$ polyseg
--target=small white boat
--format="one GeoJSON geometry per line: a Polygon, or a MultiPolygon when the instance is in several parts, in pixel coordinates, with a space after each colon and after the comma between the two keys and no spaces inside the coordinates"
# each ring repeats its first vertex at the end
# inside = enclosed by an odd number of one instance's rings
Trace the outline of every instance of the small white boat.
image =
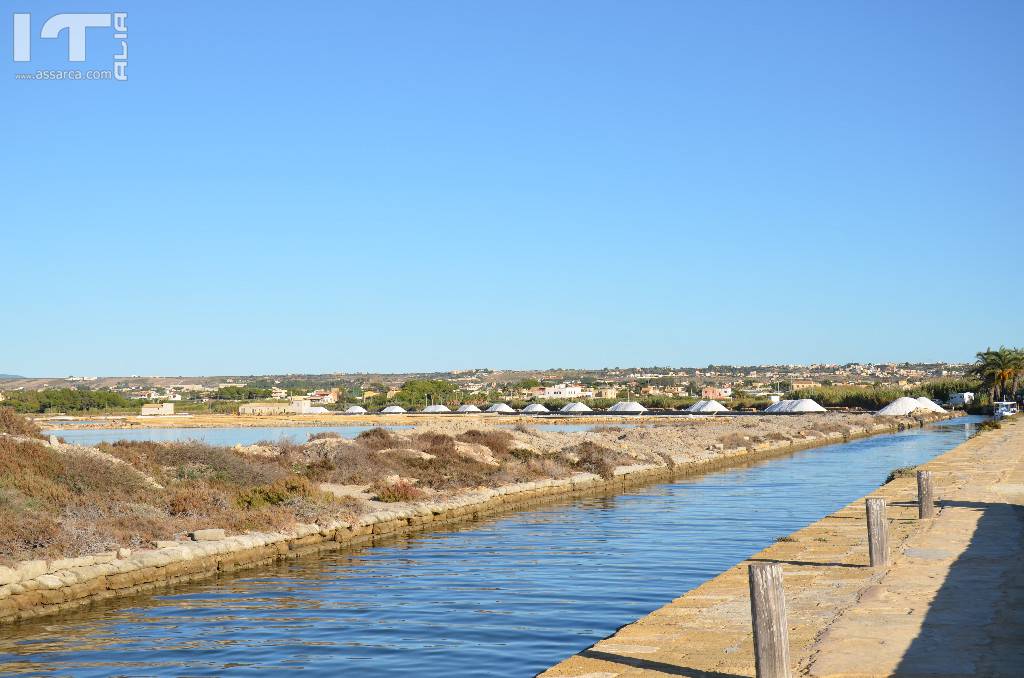
{"type": "Polygon", "coordinates": [[[1018,403],[1011,401],[998,401],[993,403],[994,412],[993,412],[995,419],[1000,419],[1018,414],[1019,410],[1018,403]]]}

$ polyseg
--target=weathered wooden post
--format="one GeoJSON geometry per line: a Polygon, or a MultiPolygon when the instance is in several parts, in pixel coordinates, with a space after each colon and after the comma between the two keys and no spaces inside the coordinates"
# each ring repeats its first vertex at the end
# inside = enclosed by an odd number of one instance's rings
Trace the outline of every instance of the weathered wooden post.
{"type": "Polygon", "coordinates": [[[886,504],[884,498],[866,498],[866,507],[870,563],[870,567],[885,567],[888,563],[889,550],[888,541],[888,526],[886,518],[886,504]]]}
{"type": "Polygon", "coordinates": [[[749,566],[749,580],[756,672],[757,678],[790,678],[790,662],[787,621],[785,607],[782,566],[777,563],[756,563],[749,566]]]}
{"type": "Polygon", "coordinates": [[[931,472],[922,470],[917,472],[918,499],[919,509],[919,519],[931,518],[935,516],[934,492],[931,472]]]}

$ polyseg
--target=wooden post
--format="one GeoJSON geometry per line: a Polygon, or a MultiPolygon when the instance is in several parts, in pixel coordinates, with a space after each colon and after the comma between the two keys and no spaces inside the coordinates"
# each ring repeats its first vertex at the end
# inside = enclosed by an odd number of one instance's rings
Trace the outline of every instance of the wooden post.
{"type": "Polygon", "coordinates": [[[749,579],[756,673],[757,678],[789,678],[791,674],[787,622],[784,599],[782,566],[777,563],[756,563],[749,566],[749,579]]]}
{"type": "Polygon", "coordinates": [[[918,500],[919,508],[919,519],[931,518],[935,516],[934,492],[931,471],[917,471],[918,500]]]}
{"type": "Polygon", "coordinates": [[[884,498],[866,498],[866,506],[870,563],[870,567],[885,567],[888,563],[889,550],[888,541],[888,526],[886,518],[886,504],[884,498]]]}

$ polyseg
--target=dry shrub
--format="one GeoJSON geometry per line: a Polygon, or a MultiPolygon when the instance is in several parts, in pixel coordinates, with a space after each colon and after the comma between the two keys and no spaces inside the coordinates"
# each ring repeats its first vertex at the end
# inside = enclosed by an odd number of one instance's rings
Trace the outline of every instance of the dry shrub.
{"type": "Polygon", "coordinates": [[[837,433],[848,434],[850,429],[846,426],[835,422],[823,421],[814,422],[809,428],[824,434],[837,433]]]}
{"type": "Polygon", "coordinates": [[[514,441],[512,434],[506,431],[494,431],[496,430],[482,431],[473,429],[465,432],[456,438],[459,441],[484,445],[498,458],[504,457],[510,453],[510,449],[514,441]]]}
{"type": "Polygon", "coordinates": [[[258,509],[268,506],[274,506],[283,504],[295,498],[302,498],[325,502],[330,502],[334,496],[322,491],[307,479],[301,476],[294,475],[279,479],[268,485],[253,487],[238,493],[235,501],[239,507],[249,509],[258,509]]]}
{"type": "Polygon", "coordinates": [[[585,441],[562,451],[562,457],[571,463],[575,470],[593,473],[607,480],[613,477],[615,468],[619,463],[628,460],[624,456],[611,450],[590,441],[585,441]]]}
{"type": "Polygon", "coordinates": [[[311,433],[308,437],[308,442],[312,442],[317,440],[330,439],[339,439],[342,437],[339,433],[332,431],[326,431],[322,432],[311,433]]]}
{"type": "Polygon", "coordinates": [[[416,448],[433,455],[451,455],[456,454],[457,447],[455,439],[449,435],[437,433],[432,433],[428,432],[414,436],[413,440],[413,444],[416,448]]]}
{"type": "Polygon", "coordinates": [[[749,444],[749,438],[738,433],[729,433],[719,438],[719,441],[725,449],[729,449],[747,447],[749,444]]]}
{"type": "Polygon", "coordinates": [[[126,461],[165,484],[178,480],[202,479],[226,485],[252,486],[270,483],[288,474],[277,461],[240,455],[229,448],[208,445],[198,441],[185,441],[173,443],[162,443],[143,441],[119,441],[113,444],[99,445],[100,449],[126,461]]]}
{"type": "Polygon", "coordinates": [[[312,479],[321,482],[331,482],[345,484],[368,484],[384,475],[401,474],[402,464],[388,454],[382,454],[369,448],[357,445],[339,447],[335,449],[324,450],[306,469],[306,475],[312,479]]]}
{"type": "Polygon", "coordinates": [[[890,472],[885,480],[885,484],[887,484],[898,478],[912,477],[916,477],[917,466],[906,466],[904,467],[899,467],[890,472]]]}
{"type": "Polygon", "coordinates": [[[360,444],[372,450],[380,450],[396,446],[396,436],[387,429],[380,427],[375,427],[360,433],[355,439],[360,444]]]}
{"type": "Polygon", "coordinates": [[[431,439],[426,451],[435,457],[431,459],[410,458],[404,462],[409,472],[399,474],[416,477],[421,485],[439,490],[462,489],[494,484],[494,477],[500,467],[496,467],[458,453],[453,440],[448,435],[431,439]]]}
{"type": "Polygon", "coordinates": [[[59,540],[61,532],[61,525],[55,516],[46,514],[29,506],[12,505],[0,497],[0,564],[12,562],[10,561],[32,559],[36,554],[47,549],[59,540]]]}
{"type": "Polygon", "coordinates": [[[43,438],[40,428],[32,421],[17,412],[12,408],[8,407],[0,407],[0,432],[16,435],[43,438]]]}
{"type": "Polygon", "coordinates": [[[204,483],[194,483],[171,489],[167,501],[168,513],[172,516],[207,517],[221,513],[227,510],[230,505],[229,499],[225,493],[204,483]]]}
{"type": "Polygon", "coordinates": [[[384,502],[401,502],[416,501],[422,499],[426,496],[425,492],[404,479],[400,479],[396,481],[388,483],[378,483],[374,488],[377,500],[384,502]]]}
{"type": "Polygon", "coordinates": [[[304,471],[305,476],[314,481],[321,482],[329,481],[337,468],[334,462],[334,455],[322,451],[314,458],[309,462],[304,471]]]}

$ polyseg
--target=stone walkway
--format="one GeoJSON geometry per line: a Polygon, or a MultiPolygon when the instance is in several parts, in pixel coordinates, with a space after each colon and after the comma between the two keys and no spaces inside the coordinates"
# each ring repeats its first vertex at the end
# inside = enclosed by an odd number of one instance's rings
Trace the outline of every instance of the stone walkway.
{"type": "Polygon", "coordinates": [[[1024,422],[1015,422],[998,431],[984,433],[921,467],[933,470],[941,511],[934,520],[917,520],[916,483],[912,477],[896,479],[870,495],[887,499],[893,563],[886,572],[867,567],[866,530],[863,499],[801,530],[541,675],[598,678],[645,676],[699,676],[720,678],[754,675],[747,569],[751,561],[783,563],[792,661],[795,674],[860,676],[893,675],[1024,675],[1024,518],[1024,422]]]}
{"type": "Polygon", "coordinates": [[[808,673],[817,676],[866,676],[889,675],[920,676],[1024,676],[1024,445],[1024,426],[1019,422],[983,437],[985,443],[950,453],[927,465],[935,474],[944,476],[941,513],[905,543],[902,554],[878,584],[865,590],[855,606],[845,611],[816,644],[808,673]]]}

